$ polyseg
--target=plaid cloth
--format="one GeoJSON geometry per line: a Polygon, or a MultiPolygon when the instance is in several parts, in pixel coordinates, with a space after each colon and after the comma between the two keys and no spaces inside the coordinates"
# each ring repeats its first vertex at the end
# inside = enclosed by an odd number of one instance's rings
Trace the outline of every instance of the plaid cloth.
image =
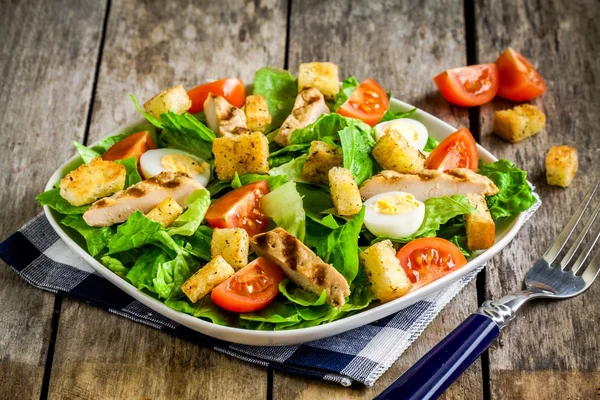
{"type": "Polygon", "coordinates": [[[113,313],[248,362],[282,371],[338,383],[348,387],[355,381],[370,386],[393,364],[443,308],[483,267],[471,273],[459,281],[400,312],[365,326],[328,338],[297,345],[270,347],[263,347],[233,344],[206,336],[183,326],[155,312],[126,294],[101,276],[63,242],[52,228],[44,215],[40,214],[0,244],[0,257],[26,281],[36,287],[55,293],[80,299],[113,313]]]}

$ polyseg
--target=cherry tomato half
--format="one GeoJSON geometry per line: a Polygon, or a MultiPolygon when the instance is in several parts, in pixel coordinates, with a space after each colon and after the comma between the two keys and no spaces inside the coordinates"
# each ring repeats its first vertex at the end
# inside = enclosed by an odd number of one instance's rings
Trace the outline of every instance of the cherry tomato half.
{"type": "Polygon", "coordinates": [[[445,171],[457,168],[468,168],[477,173],[478,165],[478,153],[476,143],[469,130],[465,128],[462,128],[457,131],[446,138],[428,155],[426,162],[426,168],[445,171]]]}
{"type": "Polygon", "coordinates": [[[260,257],[241,269],[228,279],[212,290],[211,297],[212,301],[219,306],[229,311],[243,313],[256,311],[264,308],[272,302],[279,292],[278,286],[283,277],[281,272],[277,266],[264,258],[260,257]]]}
{"type": "Polygon", "coordinates": [[[482,64],[452,69],[442,72],[433,79],[444,98],[453,104],[466,107],[477,106],[487,103],[498,93],[499,81],[498,69],[495,64],[482,64]]]}
{"type": "Polygon", "coordinates": [[[120,160],[132,157],[138,158],[146,151],[157,148],[151,134],[147,131],[142,131],[140,132],[134,133],[124,138],[112,146],[103,154],[102,158],[107,161],[111,161],[120,160]]]}
{"type": "Polygon", "coordinates": [[[509,100],[516,101],[528,101],[541,95],[546,92],[546,83],[539,73],[527,59],[511,48],[509,48],[501,54],[495,62],[499,72],[500,88],[499,86],[498,95],[509,100]]]}
{"type": "Polygon", "coordinates": [[[204,110],[204,105],[209,93],[224,97],[229,103],[238,108],[240,108],[244,105],[245,99],[245,87],[242,80],[231,78],[229,79],[223,79],[200,85],[192,89],[187,92],[192,102],[192,107],[187,111],[190,113],[196,113],[204,110]]]}
{"type": "Polygon", "coordinates": [[[454,244],[447,240],[439,238],[421,238],[412,241],[400,248],[396,256],[399,260],[402,267],[413,284],[413,289],[426,285],[438,279],[452,271],[462,267],[467,264],[466,258],[454,244]]]}
{"type": "Polygon", "coordinates": [[[337,113],[344,116],[361,120],[371,126],[375,126],[382,118],[388,109],[389,101],[386,91],[375,81],[369,78],[360,84],[348,99],[337,111],[337,113]]]}
{"type": "Polygon", "coordinates": [[[260,207],[260,198],[269,192],[269,186],[266,180],[262,180],[245,185],[232,191],[220,198],[210,205],[205,216],[209,225],[214,228],[243,228],[251,236],[266,231],[270,220],[262,211],[260,207]]]}

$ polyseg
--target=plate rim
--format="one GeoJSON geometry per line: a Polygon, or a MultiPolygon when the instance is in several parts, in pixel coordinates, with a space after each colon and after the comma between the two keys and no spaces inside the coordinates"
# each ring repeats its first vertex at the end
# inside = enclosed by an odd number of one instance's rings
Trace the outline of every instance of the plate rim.
{"type": "MultiPolygon", "coordinates": [[[[271,346],[294,345],[333,336],[373,322],[402,310],[422,300],[464,277],[483,265],[512,241],[525,222],[525,212],[521,212],[509,223],[503,236],[496,241],[492,247],[478,254],[463,267],[417,290],[395,300],[375,306],[347,317],[321,325],[311,327],[278,331],[261,331],[220,325],[171,309],[164,303],[139,290],[95,259],[74,241],[60,224],[49,207],[43,206],[44,212],[50,224],[62,240],[98,273],[136,300],[165,317],[196,331],[211,337],[239,344],[259,346],[271,346]]],[[[402,111],[418,109],[411,117],[422,122],[427,121],[427,125],[435,125],[449,132],[457,131],[455,127],[427,112],[395,98],[390,98],[390,107],[402,111]]],[[[63,176],[66,168],[77,162],[80,155],[76,154],[57,168],[48,181],[44,190],[50,190],[63,176]]],[[[124,126],[105,136],[111,136],[148,123],[144,118],[124,126]]],[[[493,162],[498,160],[486,149],[478,144],[479,157],[486,162],[493,162]]],[[[447,137],[450,133],[441,133],[437,131],[430,136],[447,137]]]]}

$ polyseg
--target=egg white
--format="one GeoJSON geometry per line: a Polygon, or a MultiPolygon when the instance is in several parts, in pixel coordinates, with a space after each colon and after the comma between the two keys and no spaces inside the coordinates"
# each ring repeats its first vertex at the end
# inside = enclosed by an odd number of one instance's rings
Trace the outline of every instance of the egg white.
{"type": "Polygon", "coordinates": [[[376,136],[376,140],[378,140],[385,135],[385,129],[393,128],[406,138],[411,145],[421,151],[425,148],[428,137],[428,132],[426,127],[421,122],[408,118],[401,118],[396,120],[381,122],[375,126],[376,136]]]}
{"type": "Polygon", "coordinates": [[[395,214],[381,213],[376,209],[375,204],[380,200],[398,195],[405,196],[410,194],[405,192],[387,192],[372,197],[366,200],[364,204],[366,208],[365,212],[364,223],[367,229],[373,234],[377,236],[396,238],[402,238],[411,236],[418,230],[424,220],[425,212],[425,207],[423,202],[416,200],[418,207],[408,212],[400,214],[395,214]]]}
{"type": "MultiPolygon", "coordinates": [[[[201,164],[206,163],[204,160],[191,154],[181,150],[164,148],[162,149],[157,149],[146,151],[140,158],[140,168],[145,179],[147,179],[160,173],[168,170],[162,165],[162,158],[167,155],[181,155],[186,156],[201,164]]],[[[197,181],[197,182],[204,186],[208,184],[211,176],[210,167],[208,167],[200,174],[196,174],[191,177],[197,181]]]]}

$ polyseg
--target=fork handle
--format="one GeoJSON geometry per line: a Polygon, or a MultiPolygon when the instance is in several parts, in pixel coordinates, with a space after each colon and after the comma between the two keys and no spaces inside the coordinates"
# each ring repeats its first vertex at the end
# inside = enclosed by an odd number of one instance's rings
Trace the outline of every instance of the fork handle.
{"type": "Polygon", "coordinates": [[[499,336],[500,328],[492,318],[481,314],[472,314],[453,331],[447,336],[375,399],[379,400],[388,399],[404,399],[408,400],[435,399],[449,387],[495,340],[499,336]]]}

